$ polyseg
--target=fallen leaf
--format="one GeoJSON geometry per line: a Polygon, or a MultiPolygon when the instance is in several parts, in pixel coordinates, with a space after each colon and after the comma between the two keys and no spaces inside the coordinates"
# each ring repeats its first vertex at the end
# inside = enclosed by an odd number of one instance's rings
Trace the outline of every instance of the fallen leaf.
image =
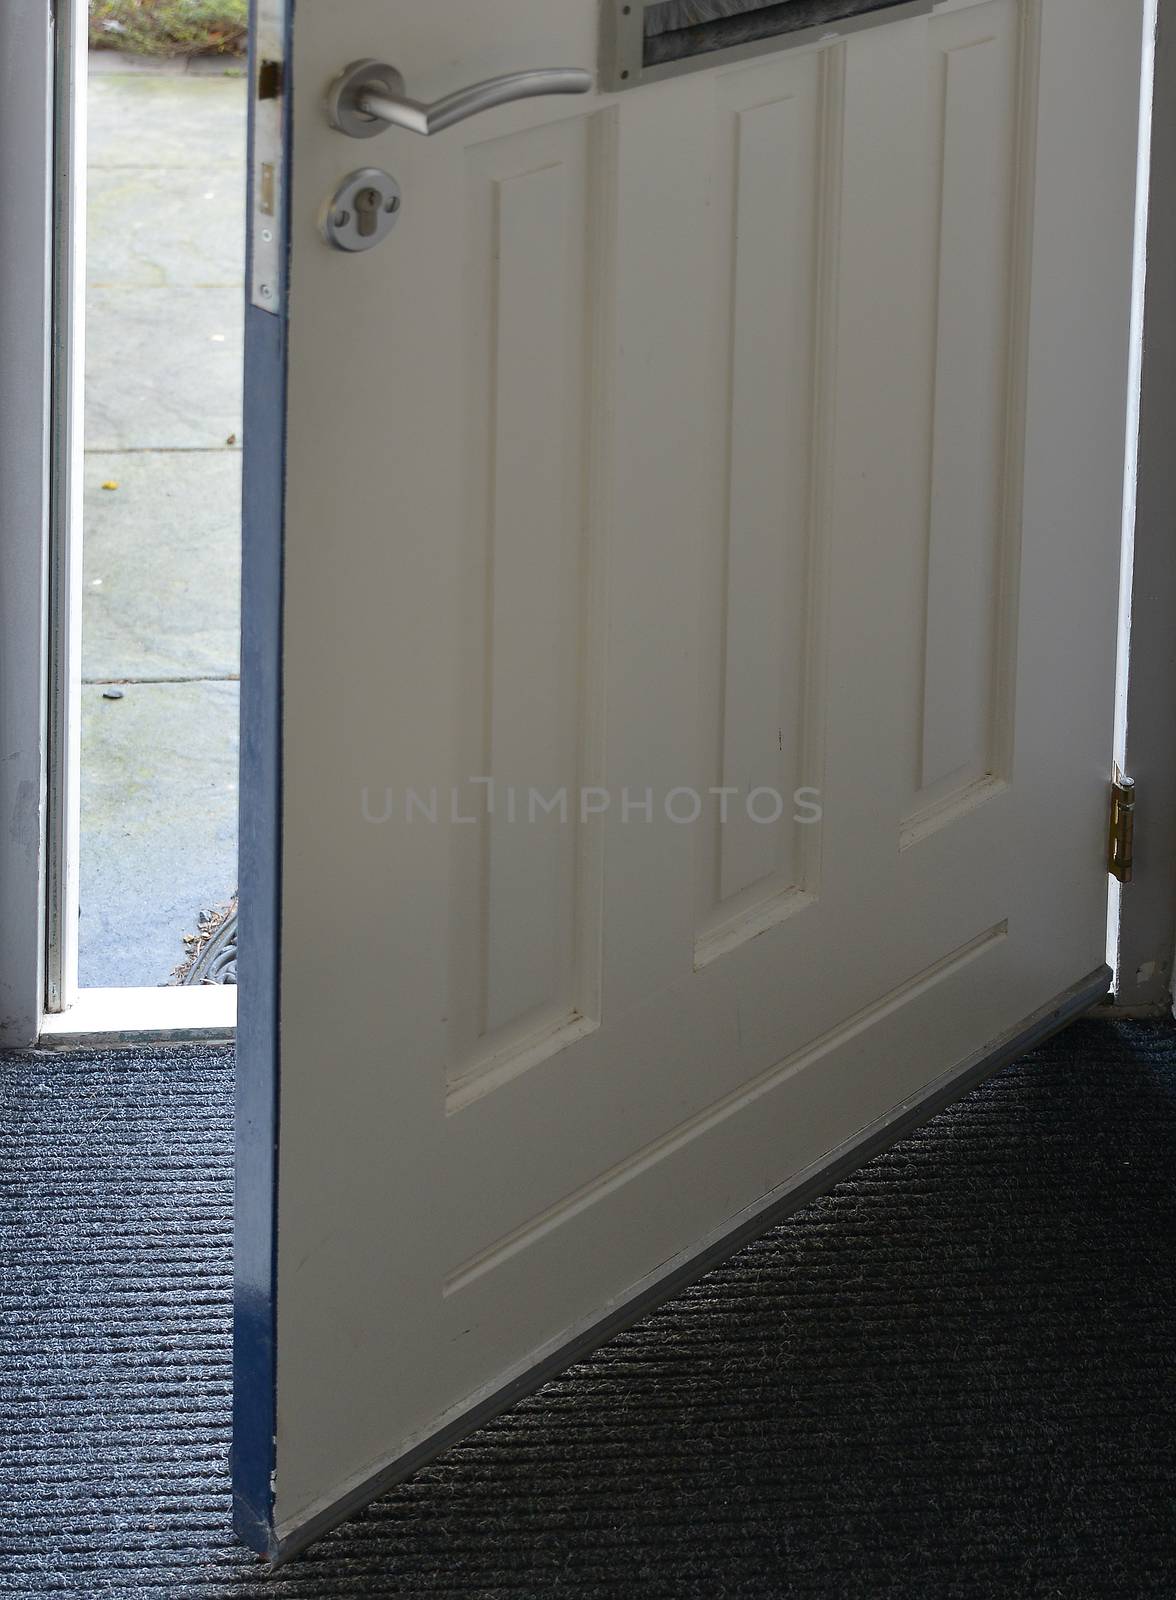
{"type": "Polygon", "coordinates": [[[101,486],[103,490],[112,491],[119,489],[119,482],[112,480],[103,482],[101,486]]]}

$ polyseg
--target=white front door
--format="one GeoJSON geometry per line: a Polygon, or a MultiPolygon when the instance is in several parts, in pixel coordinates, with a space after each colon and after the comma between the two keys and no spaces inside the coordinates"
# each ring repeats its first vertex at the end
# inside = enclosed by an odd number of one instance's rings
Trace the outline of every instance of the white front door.
{"type": "Polygon", "coordinates": [[[361,141],[329,126],[322,95],[338,70],[365,56],[396,67],[419,102],[522,68],[597,68],[599,0],[299,1],[290,39],[262,33],[258,77],[255,229],[280,232],[287,173],[290,258],[260,252],[249,345],[237,1480],[241,1532],[270,1552],[287,1553],[770,1214],[993,1056],[1105,987],[1106,831],[1129,351],[1143,0],[954,0],[735,63],[725,59],[655,84],[503,105],[428,136],[395,126],[361,141]],[[370,250],[331,249],[321,219],[343,176],[370,165],[400,185],[395,226],[370,250]]]}

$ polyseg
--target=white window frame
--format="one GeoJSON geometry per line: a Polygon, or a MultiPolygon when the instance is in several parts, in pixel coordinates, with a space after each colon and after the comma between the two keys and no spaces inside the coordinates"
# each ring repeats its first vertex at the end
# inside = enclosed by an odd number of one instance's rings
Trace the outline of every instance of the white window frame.
{"type": "MultiPolygon", "coordinates": [[[[84,82],[86,47],[83,0],[8,0],[0,9],[0,59],[13,63],[0,104],[0,216],[21,220],[0,231],[0,831],[0,1048],[129,1044],[156,1040],[231,1038],[237,999],[233,988],[76,990],[78,717],[77,608],[64,602],[77,594],[79,397],[68,352],[80,342],[84,127],[75,88],[84,82]]],[[[1121,677],[1115,755],[1139,784],[1136,881],[1119,896],[1117,1005],[1130,1011],[1170,1011],[1176,916],[1176,546],[1170,530],[1176,506],[1176,456],[1168,436],[1176,406],[1176,309],[1168,286],[1176,279],[1176,215],[1164,201],[1176,176],[1176,0],[1159,0],[1149,190],[1160,202],[1149,207],[1140,278],[1142,318],[1134,520],[1125,543],[1121,677]]]]}

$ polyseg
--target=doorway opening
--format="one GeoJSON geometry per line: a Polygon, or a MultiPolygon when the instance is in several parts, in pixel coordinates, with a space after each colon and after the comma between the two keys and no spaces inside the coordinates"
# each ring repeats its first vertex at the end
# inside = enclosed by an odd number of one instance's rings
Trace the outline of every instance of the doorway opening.
{"type": "Polygon", "coordinates": [[[76,0],[59,44],[71,70],[59,73],[58,172],[70,245],[58,274],[57,393],[73,427],[54,441],[67,469],[55,516],[55,783],[48,964],[50,1011],[87,1013],[98,996],[136,1028],[136,995],[146,990],[235,985],[240,617],[240,524],[247,93],[247,0],[76,0]]]}

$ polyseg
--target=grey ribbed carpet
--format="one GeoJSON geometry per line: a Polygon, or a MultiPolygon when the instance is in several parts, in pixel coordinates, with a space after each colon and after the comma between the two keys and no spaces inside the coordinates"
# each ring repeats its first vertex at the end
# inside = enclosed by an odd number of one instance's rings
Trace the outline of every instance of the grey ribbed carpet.
{"type": "Polygon", "coordinates": [[[8,1594],[294,1600],[363,1596],[863,1597],[1129,1597],[1176,1594],[1176,1324],[1172,1276],[1176,1223],[1176,1034],[1164,1027],[1086,1022],[1004,1074],[623,1337],[448,1455],[270,1580],[228,1535],[231,1055],[188,1049],[157,1057],[24,1058],[1,1061],[6,1348],[0,1414],[6,1509],[0,1529],[0,1590],[8,1594]]]}

